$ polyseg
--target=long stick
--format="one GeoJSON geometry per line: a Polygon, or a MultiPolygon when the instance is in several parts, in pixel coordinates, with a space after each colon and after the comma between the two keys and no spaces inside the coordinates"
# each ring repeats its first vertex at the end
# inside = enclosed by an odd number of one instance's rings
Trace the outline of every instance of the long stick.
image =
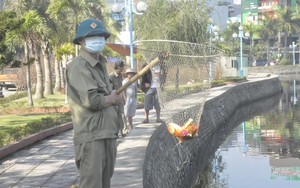
{"type": "MultiPolygon", "coordinates": [[[[152,61],[133,77],[126,83],[117,90],[117,94],[119,94],[123,91],[134,82],[136,81],[145,74],[146,74],[149,69],[150,71],[150,68],[156,65],[160,60],[161,56],[160,56],[158,57],[157,57],[152,61]]],[[[163,57],[164,58],[168,56],[169,55],[165,52],[161,54],[163,57]]]]}

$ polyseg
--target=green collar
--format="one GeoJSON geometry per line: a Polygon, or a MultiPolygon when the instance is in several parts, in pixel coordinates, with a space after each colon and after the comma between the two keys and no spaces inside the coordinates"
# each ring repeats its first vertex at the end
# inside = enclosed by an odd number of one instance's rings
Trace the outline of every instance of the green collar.
{"type": "Polygon", "coordinates": [[[92,67],[95,67],[97,63],[106,62],[106,59],[102,56],[99,54],[99,62],[91,56],[86,52],[85,51],[81,49],[79,53],[79,55],[83,57],[92,67]]]}

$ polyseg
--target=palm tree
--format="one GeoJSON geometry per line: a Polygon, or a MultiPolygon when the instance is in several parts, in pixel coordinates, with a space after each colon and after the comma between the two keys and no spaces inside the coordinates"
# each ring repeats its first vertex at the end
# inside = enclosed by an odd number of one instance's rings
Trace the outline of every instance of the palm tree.
{"type": "Polygon", "coordinates": [[[276,13],[280,22],[280,27],[284,32],[285,46],[284,53],[284,57],[287,58],[287,41],[288,35],[290,35],[292,31],[292,26],[295,21],[292,18],[292,14],[293,14],[292,10],[290,6],[287,6],[282,9],[280,9],[276,10],[276,13]]]}
{"type": "Polygon", "coordinates": [[[14,50],[14,47],[11,41],[5,41],[5,36],[7,32],[15,29],[19,28],[22,23],[22,20],[20,19],[16,19],[16,13],[12,11],[6,11],[4,10],[0,12],[0,59],[0,69],[4,68],[4,67],[8,66],[13,67],[11,66],[17,67],[16,65],[16,61],[18,60],[14,60],[13,54],[14,50]]]}
{"type": "Polygon", "coordinates": [[[255,23],[251,22],[248,22],[248,24],[244,25],[244,30],[250,34],[249,38],[250,42],[250,54],[247,56],[251,57],[249,59],[250,66],[253,60],[253,36],[257,31],[257,26],[253,24],[255,23]]]}
{"type": "Polygon", "coordinates": [[[55,63],[54,61],[55,77],[55,83],[54,90],[57,92],[59,92],[61,89],[62,88],[61,83],[61,78],[62,80],[61,76],[60,71],[61,73],[60,66],[60,61],[59,63],[61,55],[59,52],[59,51],[58,47],[54,46],[53,53],[54,51],[54,59],[55,63]]]}
{"type": "Polygon", "coordinates": [[[43,54],[44,70],[44,94],[46,95],[53,94],[52,81],[52,76],[50,58],[50,38],[54,35],[52,34],[56,31],[57,25],[57,23],[48,15],[50,14],[46,14],[46,11],[49,5],[50,1],[51,0],[35,0],[36,2],[31,2],[37,6],[35,7],[37,11],[42,18],[44,18],[45,24],[43,28],[39,34],[40,38],[39,39],[41,48],[42,56],[43,54]],[[38,6],[37,3],[38,2],[39,2],[38,6]]]}
{"type": "MultiPolygon", "coordinates": [[[[92,0],[88,1],[84,0],[52,0],[49,5],[46,12],[57,24],[56,30],[54,35],[52,38],[52,45],[55,50],[55,70],[60,72],[60,66],[59,62],[63,53],[60,53],[60,48],[66,43],[71,42],[75,35],[77,26],[79,21],[89,17],[93,17],[101,21],[106,28],[112,33],[112,36],[116,36],[117,31],[114,25],[117,22],[112,19],[110,15],[110,11],[104,4],[102,0],[92,0]],[[67,36],[62,36],[61,33],[66,33],[67,36]]],[[[55,91],[59,91],[62,83],[62,79],[60,75],[56,73],[55,91]]],[[[76,44],[76,56],[78,52],[78,47],[76,44]]],[[[114,37],[110,37],[112,41],[114,37]]]]}
{"type": "MultiPolygon", "coordinates": [[[[30,74],[30,68],[31,62],[36,61],[36,60],[33,56],[37,54],[31,52],[31,50],[35,50],[37,40],[36,33],[37,29],[41,27],[38,26],[42,23],[42,20],[38,15],[36,11],[31,10],[31,11],[26,12],[23,16],[24,22],[19,29],[15,30],[12,31],[7,33],[7,40],[11,40],[12,41],[16,39],[19,41],[24,43],[25,59],[25,60],[27,67],[27,85],[28,91],[29,105],[33,106],[32,95],[31,91],[30,74]],[[31,56],[29,59],[29,54],[31,54],[31,56]],[[31,48],[29,48],[29,45],[31,45],[31,48]]],[[[37,64],[36,63],[36,67],[39,68],[37,64]]]]}
{"type": "Polygon", "coordinates": [[[64,88],[65,88],[65,73],[64,71],[67,65],[68,61],[68,55],[70,54],[74,54],[75,50],[74,45],[70,43],[65,43],[58,49],[60,57],[63,59],[63,63],[58,64],[60,65],[59,70],[61,72],[59,72],[61,76],[60,75],[61,79],[61,87],[64,88]]]}
{"type": "Polygon", "coordinates": [[[86,3],[82,0],[52,0],[49,5],[47,9],[47,13],[53,18],[56,20],[57,20],[62,17],[64,17],[66,22],[65,24],[71,24],[74,26],[67,32],[71,32],[73,35],[73,37],[75,33],[75,29],[76,29],[79,22],[79,16],[83,14],[79,14],[83,11],[82,4],[83,2],[84,4],[86,3]],[[71,20],[68,19],[72,18],[71,19],[71,20]],[[68,18],[67,16],[68,14],[68,18]]]}
{"type": "Polygon", "coordinates": [[[279,30],[278,28],[279,24],[278,20],[272,15],[270,15],[266,13],[265,12],[262,16],[262,19],[260,20],[262,24],[257,28],[257,32],[261,40],[265,42],[267,46],[267,63],[269,63],[270,59],[270,51],[271,39],[274,39],[279,30]]]}
{"type": "MultiPolygon", "coordinates": [[[[38,98],[42,98],[44,95],[53,94],[52,83],[52,77],[50,59],[50,41],[49,39],[55,30],[56,24],[55,24],[53,19],[50,18],[48,14],[45,13],[50,2],[50,0],[32,0],[29,5],[28,3],[28,8],[33,8],[38,12],[39,16],[43,19],[44,23],[41,28],[42,29],[39,29],[37,35],[38,33],[39,48],[37,49],[41,49],[41,52],[43,56],[44,68],[45,69],[44,74],[44,81],[43,79],[43,75],[40,75],[40,73],[37,73],[37,75],[42,77],[38,77],[37,84],[40,83],[38,82],[43,83],[37,87],[38,93],[37,91],[35,97],[38,98]]],[[[40,69],[39,68],[35,70],[39,70],[43,73],[41,69],[40,69]]],[[[41,63],[38,63],[39,67],[41,67],[41,63]]],[[[38,62],[40,62],[40,59],[38,59],[38,62]]]]}
{"type": "MultiPolygon", "coordinates": [[[[232,35],[234,35],[232,34],[238,31],[238,26],[239,28],[240,24],[241,23],[235,22],[230,21],[227,25],[227,28],[223,30],[221,34],[224,38],[224,41],[230,43],[227,41],[232,41],[230,42],[232,47],[231,54],[232,56],[234,53],[234,42],[235,40],[232,35]]],[[[227,46],[230,46],[230,44],[227,44],[227,46]]]]}
{"type": "Polygon", "coordinates": [[[44,87],[45,87],[44,94],[46,95],[53,94],[52,83],[52,76],[50,60],[50,49],[49,40],[47,40],[47,37],[43,36],[42,37],[41,46],[42,52],[44,59],[45,78],[44,87]]]}
{"type": "MultiPolygon", "coordinates": [[[[52,0],[49,5],[47,11],[53,19],[54,18],[57,22],[60,17],[65,17],[64,21],[66,21],[62,24],[70,24],[73,26],[69,26],[69,30],[68,31],[70,35],[70,36],[74,37],[76,32],[77,25],[79,24],[79,20],[82,20],[91,17],[95,18],[101,21],[104,26],[111,32],[114,34],[116,33],[116,28],[115,30],[114,24],[117,22],[112,19],[110,15],[110,11],[103,2],[102,0],[88,0],[90,1],[82,0],[52,0]],[[70,18],[74,18],[71,21],[70,18]]],[[[76,54],[78,51],[78,46],[76,46],[76,54]]]]}
{"type": "MultiPolygon", "coordinates": [[[[34,28],[31,29],[31,33],[30,40],[27,41],[28,49],[29,47],[28,51],[34,58],[35,56],[35,65],[37,78],[36,83],[36,89],[35,98],[43,98],[44,96],[44,85],[43,72],[41,62],[41,58],[40,53],[42,41],[43,35],[46,33],[47,27],[45,24],[45,19],[38,13],[40,12],[44,13],[43,9],[44,3],[50,1],[48,0],[34,0],[30,1],[26,0],[17,0],[15,1],[6,1],[7,3],[7,8],[11,9],[16,11],[17,15],[17,16],[21,17],[26,14],[30,17],[33,18],[32,22],[34,28]]],[[[48,61],[46,60],[45,59],[45,64],[46,64],[45,68],[47,68],[47,75],[49,75],[49,66],[47,65],[48,61]]],[[[46,87],[49,88],[49,86],[46,87]]],[[[47,81],[48,83],[48,78],[47,81]]]]}
{"type": "Polygon", "coordinates": [[[35,64],[37,80],[36,81],[36,92],[34,97],[37,99],[42,98],[44,98],[44,94],[43,91],[44,87],[43,78],[43,74],[42,67],[40,59],[40,48],[39,33],[42,33],[42,31],[45,27],[44,20],[35,10],[31,10],[26,13],[26,14],[28,21],[31,22],[31,23],[34,28],[31,29],[28,44],[31,54],[35,59],[34,64],[35,64]]]}
{"type": "MultiPolygon", "coordinates": [[[[291,18],[293,21],[292,27],[296,32],[298,36],[298,46],[300,46],[300,6],[297,4],[296,3],[295,10],[292,14],[292,17],[291,18]]],[[[299,64],[300,62],[300,52],[298,57],[299,59],[299,64]]],[[[299,48],[300,50],[300,47],[299,48]]]]}
{"type": "MultiPolygon", "coordinates": [[[[40,48],[44,59],[45,78],[43,83],[43,78],[40,73],[43,73],[40,66],[36,64],[38,77],[37,84],[38,88],[45,88],[45,94],[53,94],[52,85],[52,77],[50,61],[49,60],[50,48],[56,49],[63,44],[72,40],[75,34],[78,21],[88,17],[93,17],[101,20],[110,31],[116,32],[116,28],[114,27],[115,21],[110,16],[110,11],[101,0],[46,0],[17,0],[13,1],[5,0],[6,4],[6,8],[12,9],[16,11],[18,16],[21,17],[27,10],[36,10],[39,16],[44,19],[44,26],[37,29],[35,34],[36,40],[26,44],[32,49],[28,52],[34,53],[36,63],[37,62],[38,64],[40,56],[37,56],[35,52],[39,52],[40,48]],[[65,32],[65,35],[60,34],[65,32]],[[44,86],[40,84],[39,83],[45,84],[44,86]]],[[[40,89],[37,89],[36,97],[43,96],[40,89]]],[[[112,36],[117,36],[114,32],[112,36]]]]}

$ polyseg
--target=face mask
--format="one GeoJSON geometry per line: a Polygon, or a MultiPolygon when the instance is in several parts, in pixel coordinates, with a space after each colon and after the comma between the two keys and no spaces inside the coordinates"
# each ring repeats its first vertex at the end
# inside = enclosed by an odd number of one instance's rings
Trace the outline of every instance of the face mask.
{"type": "Polygon", "coordinates": [[[103,37],[97,36],[93,36],[95,37],[89,37],[85,38],[85,46],[86,50],[90,52],[91,53],[95,54],[99,54],[103,49],[105,45],[105,38],[103,37]]]}

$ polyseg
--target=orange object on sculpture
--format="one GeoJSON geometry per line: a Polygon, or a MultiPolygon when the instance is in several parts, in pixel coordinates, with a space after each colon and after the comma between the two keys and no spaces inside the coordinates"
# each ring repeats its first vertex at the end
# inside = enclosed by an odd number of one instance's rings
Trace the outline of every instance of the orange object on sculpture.
{"type": "Polygon", "coordinates": [[[173,135],[176,136],[179,142],[180,143],[184,141],[192,138],[197,135],[198,129],[200,127],[194,124],[193,123],[193,119],[189,119],[183,126],[180,126],[174,123],[169,123],[167,129],[168,127],[168,131],[173,135]]]}

